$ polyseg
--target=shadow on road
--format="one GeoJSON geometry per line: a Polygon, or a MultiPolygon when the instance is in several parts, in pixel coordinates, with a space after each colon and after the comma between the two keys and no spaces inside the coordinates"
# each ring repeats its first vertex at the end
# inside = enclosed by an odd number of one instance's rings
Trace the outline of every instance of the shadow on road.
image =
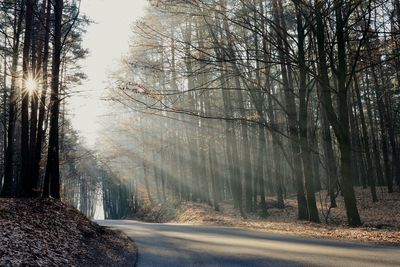
{"type": "Polygon", "coordinates": [[[278,266],[400,266],[400,248],[360,243],[313,239],[233,228],[167,224],[153,224],[134,221],[100,221],[101,224],[115,227],[124,231],[135,240],[139,248],[139,259],[138,266],[278,266]]]}

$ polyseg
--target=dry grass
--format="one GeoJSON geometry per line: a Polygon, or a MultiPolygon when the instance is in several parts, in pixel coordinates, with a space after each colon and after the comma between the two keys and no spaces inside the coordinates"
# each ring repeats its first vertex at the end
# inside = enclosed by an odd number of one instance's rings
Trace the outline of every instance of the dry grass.
{"type": "MultiPolygon", "coordinates": [[[[343,197],[339,196],[337,200],[338,207],[331,210],[325,221],[327,213],[329,201],[325,192],[317,193],[317,199],[322,223],[318,224],[297,220],[297,202],[295,196],[288,197],[285,202],[286,206],[284,209],[268,208],[269,216],[266,218],[262,218],[258,215],[253,213],[247,215],[247,218],[242,218],[237,210],[232,205],[225,203],[220,204],[220,211],[215,211],[209,205],[196,203],[185,203],[178,206],[172,205],[163,205],[152,209],[147,216],[147,220],[162,222],[173,222],[191,224],[198,224],[231,226],[283,233],[287,233],[311,237],[327,238],[352,240],[388,244],[400,245],[400,193],[387,194],[384,188],[378,188],[379,198],[379,202],[373,203],[370,196],[369,191],[361,188],[356,188],[356,193],[360,215],[363,222],[363,226],[358,228],[351,228],[346,225],[346,218],[343,197]]],[[[273,207],[274,199],[268,199],[268,206],[273,207]]]]}

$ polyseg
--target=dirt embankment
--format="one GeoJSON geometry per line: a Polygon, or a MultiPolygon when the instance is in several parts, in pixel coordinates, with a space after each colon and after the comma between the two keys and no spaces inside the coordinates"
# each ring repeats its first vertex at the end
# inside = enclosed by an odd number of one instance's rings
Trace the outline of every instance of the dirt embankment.
{"type": "Polygon", "coordinates": [[[400,192],[388,194],[385,188],[378,188],[379,201],[373,204],[368,189],[356,188],[356,193],[359,211],[363,224],[360,228],[352,228],[347,226],[343,197],[338,196],[337,201],[338,207],[328,210],[329,199],[325,191],[316,194],[321,222],[320,224],[297,220],[297,201],[295,196],[288,197],[285,201],[285,209],[276,209],[274,198],[267,199],[269,217],[263,219],[255,212],[247,214],[246,218],[241,217],[239,212],[228,202],[220,203],[220,211],[214,211],[212,207],[206,204],[188,202],[184,203],[166,203],[147,209],[141,214],[140,219],[152,222],[163,222],[228,226],[239,227],[283,233],[288,233],[302,236],[348,240],[396,245],[400,245],[400,192]]]}
{"type": "Polygon", "coordinates": [[[55,200],[29,199],[0,199],[0,266],[134,266],[136,261],[137,249],[134,243],[121,233],[107,229],[92,222],[74,208],[55,200]]]}

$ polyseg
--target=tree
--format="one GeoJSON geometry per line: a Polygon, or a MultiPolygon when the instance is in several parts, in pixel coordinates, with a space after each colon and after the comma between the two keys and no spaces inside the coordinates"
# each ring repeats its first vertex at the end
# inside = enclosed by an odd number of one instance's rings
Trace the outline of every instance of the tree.
{"type": "Polygon", "coordinates": [[[54,40],[52,56],[52,67],[51,90],[50,126],[48,150],[46,170],[43,193],[44,198],[50,196],[60,200],[60,183],[59,160],[59,121],[60,109],[59,86],[62,45],[62,26],[63,0],[55,0],[54,7],[54,40]]]}

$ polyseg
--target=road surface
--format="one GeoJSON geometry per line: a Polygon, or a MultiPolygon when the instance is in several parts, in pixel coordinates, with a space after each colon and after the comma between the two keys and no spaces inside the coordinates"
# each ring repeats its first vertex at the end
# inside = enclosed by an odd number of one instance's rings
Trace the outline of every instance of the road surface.
{"type": "Polygon", "coordinates": [[[275,234],[234,228],[203,226],[194,226],[171,224],[152,224],[135,221],[119,220],[97,221],[103,225],[119,229],[123,231],[136,242],[139,250],[138,267],[162,267],[166,266],[177,267],[183,266],[187,267],[194,266],[249,266],[253,267],[260,266],[361,266],[400,266],[400,248],[380,246],[375,245],[304,238],[287,235],[275,234]]]}

